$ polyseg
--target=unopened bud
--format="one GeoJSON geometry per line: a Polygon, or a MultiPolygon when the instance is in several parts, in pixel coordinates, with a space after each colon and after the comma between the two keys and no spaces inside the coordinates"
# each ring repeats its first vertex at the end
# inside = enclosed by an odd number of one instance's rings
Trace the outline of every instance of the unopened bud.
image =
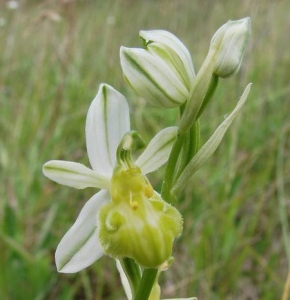
{"type": "Polygon", "coordinates": [[[243,19],[235,21],[229,21],[221,27],[218,30],[214,35],[211,41],[211,47],[214,51],[216,49],[214,74],[218,76],[223,78],[231,76],[238,72],[241,64],[250,33],[251,29],[251,22],[249,17],[243,19]]]}
{"type": "Polygon", "coordinates": [[[144,42],[146,49],[121,47],[120,52],[120,56],[121,64],[125,79],[129,82],[133,89],[144,99],[154,105],[169,108],[181,106],[189,98],[193,80],[195,75],[190,54],[188,50],[180,40],[172,34],[163,30],[156,30],[152,31],[141,31],[140,35],[144,42]]]}

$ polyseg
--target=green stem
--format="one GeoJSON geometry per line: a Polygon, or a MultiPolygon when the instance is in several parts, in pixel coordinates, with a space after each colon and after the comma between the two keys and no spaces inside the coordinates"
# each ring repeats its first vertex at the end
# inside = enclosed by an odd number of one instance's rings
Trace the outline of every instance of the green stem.
{"type": "Polygon", "coordinates": [[[200,123],[198,118],[191,128],[190,133],[190,151],[187,158],[187,163],[190,161],[193,156],[197,153],[199,149],[200,139],[200,123]]]}
{"type": "MultiPolygon", "coordinates": [[[[174,202],[170,193],[172,187],[174,183],[174,178],[177,179],[192,157],[194,156],[198,149],[200,134],[199,122],[198,120],[203,111],[210,101],[217,87],[218,83],[218,77],[212,74],[211,79],[202,104],[198,109],[192,116],[195,120],[192,124],[188,131],[180,130],[178,132],[176,140],[169,157],[165,173],[162,189],[161,195],[164,200],[170,203],[174,202]],[[178,171],[176,171],[177,162],[183,146],[185,143],[189,144],[188,154],[183,160],[178,171]]],[[[181,107],[181,124],[182,122],[183,114],[190,108],[185,106],[186,107],[181,107]]]]}
{"type": "Polygon", "coordinates": [[[201,106],[198,112],[196,119],[198,120],[199,118],[210,101],[211,100],[214,93],[215,92],[218,85],[219,79],[219,77],[213,74],[211,78],[211,80],[207,91],[201,106]]]}
{"type": "Polygon", "coordinates": [[[128,280],[132,291],[133,296],[135,296],[137,292],[141,278],[141,272],[140,267],[136,264],[134,260],[130,258],[125,258],[121,260],[120,261],[120,262],[128,280]]]}
{"type": "Polygon", "coordinates": [[[158,269],[145,269],[142,276],[137,293],[134,299],[135,300],[148,300],[149,297],[153,286],[155,282],[158,271],[158,269]]]}
{"type": "Polygon", "coordinates": [[[190,129],[187,133],[186,136],[183,147],[183,151],[179,160],[178,168],[175,173],[174,176],[172,184],[174,185],[174,184],[177,180],[181,174],[184,169],[190,161],[192,157],[196,154],[199,148],[200,135],[200,131],[199,120],[197,120],[190,129]]]}
{"type": "MultiPolygon", "coordinates": [[[[166,169],[165,174],[161,195],[164,200],[170,203],[174,201],[172,196],[170,192],[174,183],[174,180],[177,180],[180,175],[187,164],[196,153],[198,149],[199,142],[200,136],[199,121],[198,120],[204,110],[207,106],[211,99],[218,85],[219,79],[217,76],[213,75],[212,74],[209,85],[202,103],[198,110],[195,114],[191,114],[195,121],[194,121],[188,131],[179,130],[176,140],[169,157],[168,162],[166,169]],[[188,149],[187,155],[183,159],[179,168],[179,170],[176,170],[178,157],[184,144],[189,144],[190,149],[188,149]]],[[[188,107],[182,107],[181,112],[181,124],[184,117],[183,113],[184,114],[190,108],[188,107]]]]}
{"type": "Polygon", "coordinates": [[[210,50],[200,69],[195,78],[193,82],[193,85],[189,99],[186,104],[183,114],[180,121],[179,127],[181,132],[187,132],[195,122],[203,102],[210,86],[215,64],[215,51],[210,50]]]}
{"type": "Polygon", "coordinates": [[[173,184],[173,180],[177,163],[179,155],[186,137],[186,133],[182,132],[178,132],[177,137],[170,154],[166,168],[162,187],[161,196],[164,200],[170,203],[172,203],[170,192],[171,189],[173,184]]]}

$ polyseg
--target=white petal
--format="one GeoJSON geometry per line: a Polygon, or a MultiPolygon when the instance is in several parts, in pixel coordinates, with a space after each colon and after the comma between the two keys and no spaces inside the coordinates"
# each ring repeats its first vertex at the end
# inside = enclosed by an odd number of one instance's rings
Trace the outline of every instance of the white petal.
{"type": "Polygon", "coordinates": [[[135,48],[129,48],[121,47],[120,52],[120,57],[122,69],[125,76],[132,86],[133,89],[143,98],[154,105],[170,108],[179,106],[187,100],[189,96],[189,92],[183,83],[174,71],[160,58],[143,49],[135,48]]]}
{"type": "Polygon", "coordinates": [[[156,170],[164,164],[167,160],[171,151],[173,145],[176,138],[177,131],[178,127],[169,127],[162,130],[158,133],[155,136],[150,142],[145,150],[136,161],[136,165],[138,165],[141,169],[143,174],[147,174],[156,170]]]}
{"type": "Polygon", "coordinates": [[[95,171],[106,176],[111,177],[112,171],[115,164],[117,147],[121,140],[124,134],[130,130],[129,108],[125,97],[109,85],[105,84],[101,84],[98,92],[89,109],[86,122],[86,137],[87,149],[90,162],[93,169],[95,171]]]}
{"type": "Polygon", "coordinates": [[[128,300],[131,300],[132,298],[132,293],[130,285],[125,273],[119,260],[116,260],[116,265],[118,270],[120,274],[122,284],[126,295],[128,300]]]}
{"type": "Polygon", "coordinates": [[[109,201],[110,197],[107,191],[103,190],[96,194],[89,200],[87,202],[81,211],[76,221],[62,239],[57,248],[55,255],[57,270],[62,273],[75,273],[89,266],[102,256],[104,252],[99,241],[97,233],[97,213],[101,206],[109,201]]]}
{"type": "Polygon", "coordinates": [[[53,160],[44,164],[43,169],[43,174],[50,179],[60,184],[65,185],[79,189],[90,187],[94,187],[102,189],[109,189],[110,179],[98,174],[92,170],[81,164],[73,162],[57,160],[53,160]]]}

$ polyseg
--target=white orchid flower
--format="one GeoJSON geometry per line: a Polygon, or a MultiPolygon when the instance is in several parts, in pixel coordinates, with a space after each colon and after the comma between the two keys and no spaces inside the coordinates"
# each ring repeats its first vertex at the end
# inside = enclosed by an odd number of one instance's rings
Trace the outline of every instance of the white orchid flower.
{"type": "MultiPolygon", "coordinates": [[[[110,201],[110,196],[109,189],[114,167],[116,162],[116,151],[119,144],[123,137],[130,129],[129,107],[124,96],[107,84],[101,84],[99,90],[88,111],[86,122],[86,140],[88,155],[92,169],[78,163],[66,161],[54,160],[45,163],[43,167],[43,172],[45,176],[58,183],[79,189],[90,187],[102,189],[89,199],[85,204],[74,224],[64,236],[58,246],[55,255],[56,265],[59,272],[66,273],[75,273],[87,267],[93,263],[105,253],[98,237],[97,219],[97,215],[100,208],[110,201]]],[[[177,127],[169,127],[159,132],[151,141],[145,150],[134,163],[141,169],[143,175],[154,171],[164,164],[167,160],[176,135],[177,127]]]]}

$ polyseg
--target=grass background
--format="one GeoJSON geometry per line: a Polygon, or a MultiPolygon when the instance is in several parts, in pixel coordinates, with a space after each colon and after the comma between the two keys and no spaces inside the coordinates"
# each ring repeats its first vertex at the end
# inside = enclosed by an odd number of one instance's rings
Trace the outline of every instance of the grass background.
{"type": "MultiPolygon", "coordinates": [[[[290,257],[290,246],[286,244],[282,229],[289,220],[290,188],[290,119],[290,38],[289,1],[255,1],[167,0],[65,1],[21,1],[17,10],[8,9],[4,0],[0,2],[0,236],[0,300],[37,299],[125,299],[113,259],[105,257],[86,270],[72,275],[57,274],[54,264],[54,251],[60,239],[75,219],[82,205],[96,191],[89,189],[80,191],[55,184],[44,177],[41,172],[42,164],[51,159],[63,159],[88,163],[85,146],[84,125],[87,110],[102,81],[110,84],[127,96],[131,109],[133,125],[148,141],[156,131],[175,122],[176,111],[172,110],[165,112],[148,105],[134,94],[124,83],[119,62],[119,46],[140,46],[138,30],[163,28],[176,34],[187,46],[192,54],[195,69],[198,70],[206,55],[211,37],[218,28],[229,19],[237,19],[247,16],[252,17],[252,34],[241,70],[236,77],[221,81],[214,98],[201,120],[202,136],[204,141],[231,110],[248,82],[253,83],[248,102],[212,158],[190,181],[178,206],[185,219],[184,235],[176,242],[174,250],[175,264],[161,277],[164,297],[196,296],[200,299],[279,299],[287,300],[288,295],[286,281],[290,257]]],[[[158,190],[162,179],[162,169],[150,178],[158,190]]]]}

